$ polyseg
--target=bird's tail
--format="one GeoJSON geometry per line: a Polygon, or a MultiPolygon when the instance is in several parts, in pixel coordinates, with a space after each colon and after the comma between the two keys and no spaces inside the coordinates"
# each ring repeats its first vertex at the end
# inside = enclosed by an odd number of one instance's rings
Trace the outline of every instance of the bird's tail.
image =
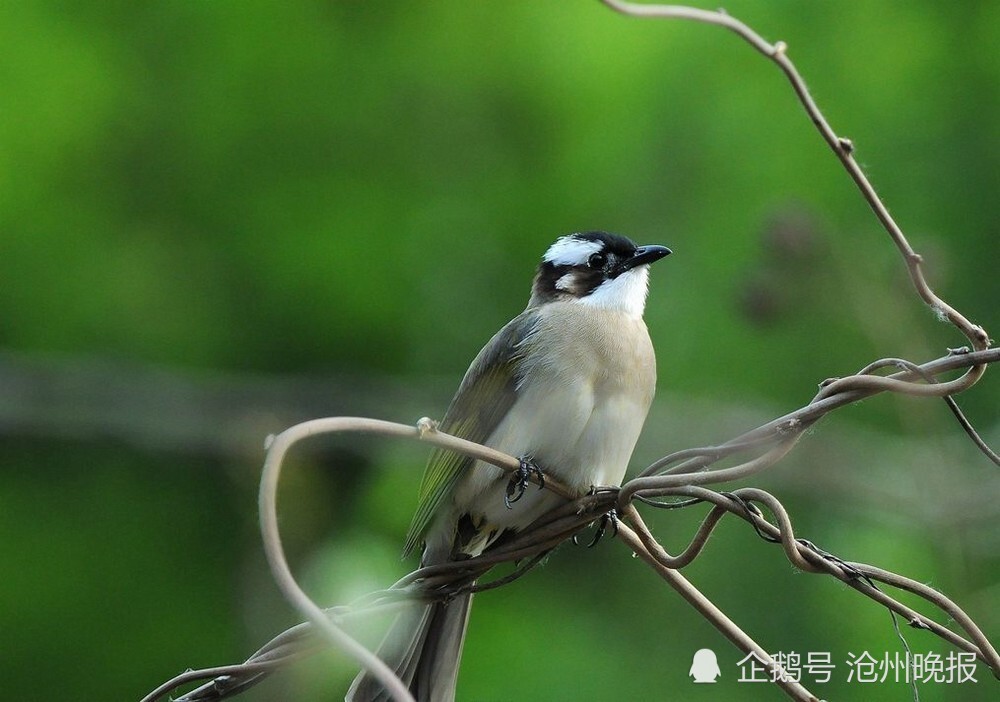
{"type": "MultiPolygon", "coordinates": [[[[472,599],[471,592],[447,601],[415,606],[401,612],[380,645],[377,654],[397,675],[407,685],[417,702],[450,702],[454,699],[460,660],[472,599]]],[[[355,679],[345,698],[345,702],[384,702],[392,699],[379,681],[366,671],[362,671],[355,679]]]]}

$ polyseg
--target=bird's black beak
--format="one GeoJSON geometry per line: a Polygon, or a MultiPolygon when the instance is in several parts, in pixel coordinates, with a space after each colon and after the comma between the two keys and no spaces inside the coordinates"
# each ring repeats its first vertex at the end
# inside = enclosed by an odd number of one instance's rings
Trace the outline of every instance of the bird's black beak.
{"type": "Polygon", "coordinates": [[[624,261],[624,269],[629,270],[644,265],[652,263],[670,254],[671,250],[665,246],[657,245],[647,245],[638,247],[630,258],[624,261]]]}

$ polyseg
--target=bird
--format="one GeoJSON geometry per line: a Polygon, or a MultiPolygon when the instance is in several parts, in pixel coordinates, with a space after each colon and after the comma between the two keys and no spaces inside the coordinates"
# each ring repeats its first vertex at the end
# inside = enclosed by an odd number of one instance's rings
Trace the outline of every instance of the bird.
{"type": "MultiPolygon", "coordinates": [[[[656,376],[655,354],[644,320],[650,264],[672,253],[662,245],[639,246],[623,235],[601,231],[584,231],[561,236],[547,248],[536,270],[527,307],[494,335],[471,363],[438,429],[518,457],[522,466],[515,477],[490,464],[438,448],[431,452],[418,493],[418,505],[405,541],[404,557],[422,545],[421,567],[475,557],[506,535],[517,533],[565,499],[548,490],[525,490],[530,473],[552,476],[581,497],[597,488],[620,485],[655,392],[656,376]]],[[[472,597],[467,592],[442,602],[416,603],[399,615],[376,652],[407,686],[417,702],[449,702],[453,700],[472,597]]],[[[371,702],[390,699],[389,694],[372,675],[362,670],[345,696],[346,702],[371,702]]]]}

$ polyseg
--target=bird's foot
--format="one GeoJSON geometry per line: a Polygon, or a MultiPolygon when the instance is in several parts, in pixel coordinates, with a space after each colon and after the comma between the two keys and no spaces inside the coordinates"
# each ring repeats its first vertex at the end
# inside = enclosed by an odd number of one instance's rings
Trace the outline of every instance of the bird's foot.
{"type": "MultiPolygon", "coordinates": [[[[588,543],[587,548],[592,548],[598,544],[606,534],[609,524],[612,529],[612,537],[617,536],[619,519],[615,509],[611,509],[600,518],[597,529],[591,541],[588,543]]],[[[576,546],[580,544],[575,534],[571,539],[576,546]]]]}
{"type": "Polygon", "coordinates": [[[525,457],[519,457],[519,467],[507,485],[504,497],[505,506],[510,510],[513,504],[522,498],[532,475],[537,477],[539,489],[544,488],[544,475],[534,462],[525,457]]]}

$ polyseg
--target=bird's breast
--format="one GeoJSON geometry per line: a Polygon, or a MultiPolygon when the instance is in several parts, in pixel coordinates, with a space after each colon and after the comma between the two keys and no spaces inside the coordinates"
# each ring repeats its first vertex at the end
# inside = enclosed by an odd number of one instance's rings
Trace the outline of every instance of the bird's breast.
{"type": "MultiPolygon", "coordinates": [[[[589,309],[575,303],[552,303],[544,306],[535,329],[519,344],[519,380],[515,402],[485,443],[510,455],[531,457],[540,469],[582,495],[595,486],[620,485],[655,391],[656,372],[653,350],[643,321],[626,315],[589,309]]],[[[530,489],[510,510],[505,507],[502,497],[510,478],[492,465],[478,462],[457,487],[453,502],[492,528],[522,528],[559,502],[554,493],[530,489]]]]}
{"type": "Polygon", "coordinates": [[[620,483],[652,399],[656,381],[655,358],[647,330],[643,321],[619,313],[592,310],[573,303],[557,303],[546,309],[534,333],[525,340],[523,377],[512,417],[533,418],[534,427],[519,437],[531,445],[526,447],[540,464],[577,488],[620,483]]]}

